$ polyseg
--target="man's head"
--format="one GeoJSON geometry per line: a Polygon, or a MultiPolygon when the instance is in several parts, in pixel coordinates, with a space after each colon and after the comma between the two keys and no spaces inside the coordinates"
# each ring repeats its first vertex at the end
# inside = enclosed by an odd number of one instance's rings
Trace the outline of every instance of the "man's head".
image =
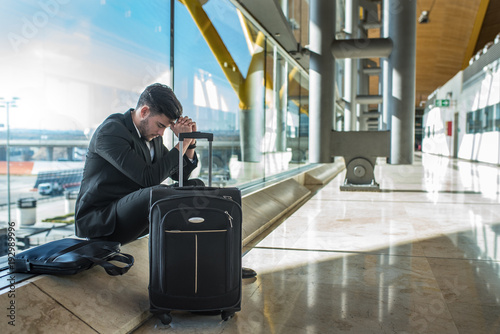
{"type": "Polygon", "coordinates": [[[136,110],[139,110],[143,106],[148,106],[153,114],[163,114],[173,121],[177,120],[182,115],[183,109],[181,103],[179,102],[172,89],[166,85],[158,83],[154,83],[146,88],[140,96],[137,105],[136,110]]]}
{"type": "Polygon", "coordinates": [[[136,117],[134,121],[142,136],[149,141],[158,136],[162,136],[166,128],[174,124],[177,119],[182,115],[182,107],[171,88],[163,84],[156,83],[147,87],[140,96],[135,111],[136,117]]]}

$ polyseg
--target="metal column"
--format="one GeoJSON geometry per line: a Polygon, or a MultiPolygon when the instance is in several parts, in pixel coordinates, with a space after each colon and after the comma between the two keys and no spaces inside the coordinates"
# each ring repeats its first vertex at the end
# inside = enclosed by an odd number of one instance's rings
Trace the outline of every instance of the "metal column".
{"type": "MultiPolygon", "coordinates": [[[[353,58],[345,58],[345,97],[348,102],[344,111],[344,130],[346,131],[357,130],[357,123],[358,119],[357,110],[357,100],[356,102],[357,88],[358,60],[353,58]]],[[[349,39],[354,39],[358,38],[359,11],[358,0],[353,0],[346,3],[346,30],[349,35],[349,39]]]]}
{"type": "MultiPolygon", "coordinates": [[[[381,124],[379,126],[379,130],[389,130],[390,128],[389,122],[390,124],[389,102],[391,89],[392,85],[392,81],[390,73],[389,58],[380,58],[382,75],[381,78],[383,96],[381,124]]],[[[382,7],[383,8],[382,15],[382,25],[381,34],[383,38],[389,38],[389,27],[390,5],[390,0],[384,0],[382,7]]]]}
{"type": "Polygon", "coordinates": [[[240,116],[240,140],[242,151],[242,161],[249,162],[260,162],[262,154],[261,144],[265,131],[265,122],[264,118],[265,112],[265,87],[263,84],[265,81],[264,65],[265,59],[265,51],[254,54],[251,61],[246,79],[240,88],[246,96],[251,97],[247,100],[248,104],[244,106],[241,102],[240,105],[241,109],[240,116]]]}
{"type": "Polygon", "coordinates": [[[310,24],[309,29],[310,39],[309,43],[310,55],[309,88],[309,161],[312,163],[328,163],[332,161],[330,146],[330,138],[332,129],[333,115],[335,106],[334,101],[334,77],[335,63],[331,51],[331,45],[335,38],[335,1],[327,0],[310,0],[310,24]]]}
{"type": "Polygon", "coordinates": [[[285,152],[287,147],[286,138],[286,120],[287,112],[288,90],[288,62],[284,61],[279,54],[277,49],[275,46],[273,55],[274,59],[273,82],[273,91],[276,114],[276,150],[279,152],[285,152]]]}
{"type": "Polygon", "coordinates": [[[388,90],[383,91],[388,97],[389,128],[391,131],[391,149],[390,164],[413,164],[414,147],[415,115],[415,89],[416,55],[416,0],[402,0],[397,2],[385,1],[384,6],[384,14],[388,14],[388,32],[389,38],[393,40],[394,47],[387,63],[391,86],[385,85],[388,90]]]}

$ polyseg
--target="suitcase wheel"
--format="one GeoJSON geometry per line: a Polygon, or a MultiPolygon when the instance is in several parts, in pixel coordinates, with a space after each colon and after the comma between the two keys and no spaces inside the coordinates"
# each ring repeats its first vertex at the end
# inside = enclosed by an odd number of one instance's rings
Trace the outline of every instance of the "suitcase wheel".
{"type": "Polygon", "coordinates": [[[158,314],[158,317],[162,323],[162,324],[167,325],[169,325],[172,321],[172,317],[170,313],[162,313],[158,314]]]}
{"type": "Polygon", "coordinates": [[[235,314],[235,312],[233,311],[228,310],[226,311],[222,311],[221,316],[222,320],[225,321],[226,321],[232,318],[235,314]]]}

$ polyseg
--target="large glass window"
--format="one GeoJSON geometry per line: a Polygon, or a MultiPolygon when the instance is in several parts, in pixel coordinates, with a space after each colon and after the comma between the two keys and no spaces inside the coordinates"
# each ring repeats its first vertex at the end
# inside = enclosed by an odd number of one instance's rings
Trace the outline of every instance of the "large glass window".
{"type": "Polygon", "coordinates": [[[472,111],[467,113],[466,118],[466,133],[479,133],[493,131],[498,131],[500,122],[499,109],[499,104],[472,111]]]}
{"type": "Polygon", "coordinates": [[[500,103],[497,103],[495,106],[495,126],[494,130],[496,131],[500,131],[500,103]]]}
{"type": "Polygon", "coordinates": [[[267,59],[266,64],[266,107],[265,136],[264,151],[266,155],[266,175],[270,175],[285,171],[299,166],[306,161],[308,144],[308,112],[304,94],[308,96],[308,90],[302,86],[308,82],[303,77],[298,68],[287,62],[276,46],[271,43],[267,43],[266,48],[267,59]]]}
{"type": "Polygon", "coordinates": [[[482,131],[483,125],[482,127],[483,110],[481,109],[474,111],[474,133],[481,133],[482,131]]]}
{"type": "Polygon", "coordinates": [[[467,112],[466,117],[466,132],[467,134],[474,133],[474,112],[470,111],[472,112],[467,112]]]}
{"type": "Polygon", "coordinates": [[[484,114],[483,119],[484,120],[483,129],[485,131],[493,131],[494,127],[494,106],[488,106],[483,109],[484,110],[484,114]]]}
{"type": "Polygon", "coordinates": [[[0,73],[0,95],[4,102],[16,101],[9,105],[9,122],[7,122],[7,108],[0,109],[0,161],[0,229],[4,228],[9,220],[16,223],[18,247],[22,249],[74,233],[73,218],[75,193],[79,188],[86,151],[90,137],[97,126],[109,115],[135,107],[138,95],[148,84],[155,82],[170,84],[170,29],[169,25],[170,3],[161,0],[144,2],[118,0],[84,1],[52,0],[18,0],[4,4],[0,13],[0,29],[5,37],[0,40],[0,73]],[[6,159],[10,160],[8,176],[6,159]],[[7,129],[10,134],[7,148],[7,129]]]}
{"type": "Polygon", "coordinates": [[[297,68],[293,68],[289,76],[290,80],[289,93],[290,98],[288,102],[288,111],[287,124],[292,131],[287,136],[288,145],[292,150],[292,162],[297,163],[304,163],[308,160],[309,145],[308,141],[309,133],[309,99],[308,78],[297,71],[297,68]]]}
{"type": "MultiPolygon", "coordinates": [[[[300,77],[296,70],[290,75],[290,65],[278,51],[276,47],[227,0],[218,0],[205,3],[178,1],[175,7],[174,50],[174,89],[184,106],[185,113],[195,119],[199,125],[199,131],[214,132],[214,159],[216,163],[214,180],[221,185],[242,185],[258,181],[280,172],[286,171],[297,166],[292,160],[292,149],[287,142],[286,132],[290,106],[289,87],[296,84],[300,77]]],[[[200,151],[201,160],[200,177],[206,179],[207,151],[200,151]]],[[[298,96],[294,96],[293,102],[298,104],[298,96]]],[[[295,122],[298,127],[299,119],[297,115],[295,122]]]]}
{"type": "MultiPolygon", "coordinates": [[[[96,129],[109,114],[122,113],[136,105],[139,95],[148,84],[159,82],[172,86],[183,105],[185,114],[196,120],[199,131],[214,132],[214,185],[241,187],[301,166],[307,162],[308,140],[308,79],[306,74],[278,51],[277,47],[241,14],[229,0],[195,1],[173,1],[155,0],[144,2],[128,0],[72,1],[64,0],[21,0],[10,2],[0,13],[0,26],[6,38],[0,40],[1,51],[0,104],[7,108],[0,109],[0,228],[5,228],[8,221],[17,221],[17,238],[20,249],[74,234],[73,218],[76,195],[79,189],[89,140],[96,129]]],[[[200,141],[198,147],[200,166],[193,176],[207,178],[207,144],[200,141]]],[[[175,141],[172,132],[166,132],[165,143],[170,149],[175,141]]],[[[306,12],[307,1],[302,1],[301,10],[306,12]]],[[[300,17],[302,28],[307,27],[304,17],[300,17]]]]}
{"type": "Polygon", "coordinates": [[[280,0],[280,4],[283,12],[288,21],[290,26],[297,41],[300,45],[305,46],[309,44],[309,0],[280,0]]]}

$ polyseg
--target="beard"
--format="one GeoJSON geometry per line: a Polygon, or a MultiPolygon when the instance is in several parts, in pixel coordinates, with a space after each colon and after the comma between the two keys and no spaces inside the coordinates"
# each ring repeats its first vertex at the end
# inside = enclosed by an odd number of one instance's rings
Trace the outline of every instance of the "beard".
{"type": "Polygon", "coordinates": [[[139,125],[138,128],[142,138],[148,141],[151,141],[153,138],[149,136],[148,137],[149,129],[149,123],[148,121],[149,117],[148,115],[145,119],[141,120],[139,125]]]}

